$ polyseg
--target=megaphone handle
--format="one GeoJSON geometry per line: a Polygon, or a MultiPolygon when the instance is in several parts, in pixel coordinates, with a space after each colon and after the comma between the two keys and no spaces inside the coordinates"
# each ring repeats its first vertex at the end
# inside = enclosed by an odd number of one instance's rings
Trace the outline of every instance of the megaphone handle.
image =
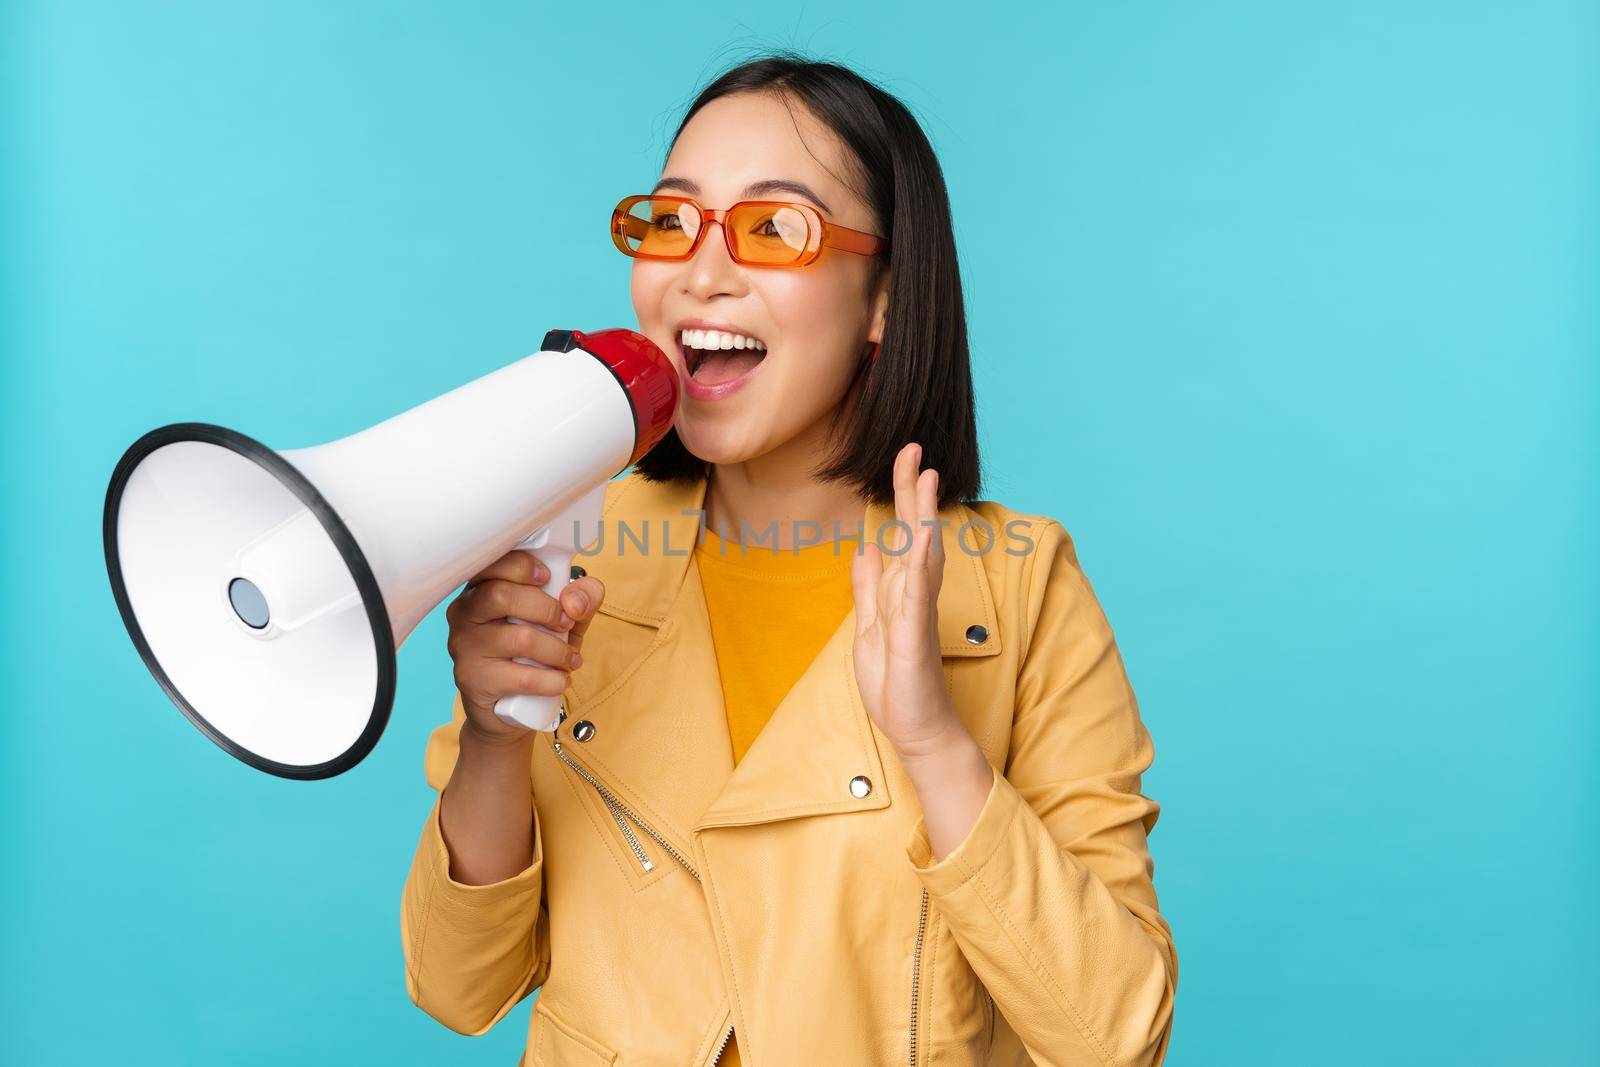
{"type": "MultiPolygon", "coordinates": [[[[504,721],[531,729],[554,732],[565,717],[562,697],[526,694],[512,694],[500,698],[495,705],[495,714],[504,721]]],[[[550,596],[557,597],[569,582],[572,559],[575,553],[571,547],[548,544],[540,549],[525,549],[544,562],[551,577],[542,588],[550,596]]],[[[549,629],[541,624],[509,616],[507,621],[536,627],[565,641],[567,635],[549,629]]],[[[514,662],[535,666],[545,666],[527,658],[515,657],[514,662]]]]}

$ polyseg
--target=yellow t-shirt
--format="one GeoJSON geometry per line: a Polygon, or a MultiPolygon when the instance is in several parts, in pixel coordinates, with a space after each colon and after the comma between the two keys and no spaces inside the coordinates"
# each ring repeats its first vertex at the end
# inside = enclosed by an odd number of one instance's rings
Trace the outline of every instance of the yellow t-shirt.
{"type": "Polygon", "coordinates": [[[735,765],[740,761],[772,713],[849,612],[853,602],[850,574],[855,542],[816,544],[796,550],[724,540],[708,528],[695,552],[708,608],[735,765]]]}
{"type": "MultiPolygon", "coordinates": [[[[737,541],[724,540],[708,527],[695,555],[707,603],[735,765],[741,760],[778,705],[844,619],[854,602],[849,572],[857,545],[850,541],[776,550],[770,544],[741,546],[737,541]]],[[[722,1067],[740,1067],[736,1039],[731,1039],[718,1062],[722,1067]]]]}

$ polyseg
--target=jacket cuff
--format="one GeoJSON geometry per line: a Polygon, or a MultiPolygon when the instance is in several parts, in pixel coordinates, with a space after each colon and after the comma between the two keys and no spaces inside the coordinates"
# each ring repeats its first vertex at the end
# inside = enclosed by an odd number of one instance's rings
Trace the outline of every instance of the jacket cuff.
{"type": "Polygon", "coordinates": [[[976,821],[966,837],[940,861],[934,863],[924,817],[919,816],[906,841],[905,852],[913,868],[931,894],[947,894],[968,881],[987,861],[1003,841],[1022,799],[1008,780],[991,764],[993,783],[976,821]]]}
{"type": "Polygon", "coordinates": [[[425,825],[421,847],[430,860],[433,888],[429,902],[431,908],[449,910],[494,908],[511,914],[528,905],[528,901],[537,899],[541,887],[542,839],[535,812],[532,857],[529,866],[517,874],[497,882],[480,885],[469,885],[450,878],[450,857],[439,822],[443,794],[435,802],[425,825]]]}

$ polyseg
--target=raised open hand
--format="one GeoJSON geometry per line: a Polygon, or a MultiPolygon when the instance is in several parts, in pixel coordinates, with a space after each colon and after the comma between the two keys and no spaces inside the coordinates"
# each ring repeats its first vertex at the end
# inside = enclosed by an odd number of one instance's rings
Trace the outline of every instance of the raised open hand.
{"type": "Polygon", "coordinates": [[[885,552],[869,540],[852,563],[852,581],[857,624],[853,647],[854,672],[862,701],[871,719],[890,740],[902,758],[921,756],[941,746],[951,727],[961,727],[944,682],[936,609],[945,558],[938,516],[938,471],[919,471],[923,449],[913,442],[898,453],[894,470],[896,523],[886,525],[885,552]]]}

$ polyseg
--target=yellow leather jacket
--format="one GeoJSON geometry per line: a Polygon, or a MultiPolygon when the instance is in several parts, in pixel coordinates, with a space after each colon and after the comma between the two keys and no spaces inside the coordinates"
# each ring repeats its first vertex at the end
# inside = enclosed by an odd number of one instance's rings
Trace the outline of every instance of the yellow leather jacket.
{"type": "MultiPolygon", "coordinates": [[[[530,770],[536,813],[532,865],[506,881],[475,887],[452,881],[434,800],[404,889],[401,922],[408,994],[425,1012],[458,1033],[482,1034],[537,988],[524,1064],[710,1066],[734,1028],[745,1065],[1155,1065],[1163,1060],[1170,1032],[1177,967],[1170,928],[1159,912],[1147,839],[1160,807],[1139,792],[1153,752],[1112,633],[1061,524],[986,501],[943,509],[946,567],[937,605],[942,652],[954,705],[996,770],[992,790],[968,838],[935,864],[915,793],[888,743],[862,708],[852,676],[853,610],[777,709],[742,761],[733,766],[707,610],[691,552],[706,484],[662,486],[631,472],[607,486],[603,548],[578,562],[607,588],[567,695],[567,719],[536,742],[530,770]]],[[[442,791],[452,772],[463,714],[458,694],[451,722],[435,729],[424,756],[427,784],[442,791]]],[[[892,507],[866,508],[865,537],[894,519],[892,507]]]]}

